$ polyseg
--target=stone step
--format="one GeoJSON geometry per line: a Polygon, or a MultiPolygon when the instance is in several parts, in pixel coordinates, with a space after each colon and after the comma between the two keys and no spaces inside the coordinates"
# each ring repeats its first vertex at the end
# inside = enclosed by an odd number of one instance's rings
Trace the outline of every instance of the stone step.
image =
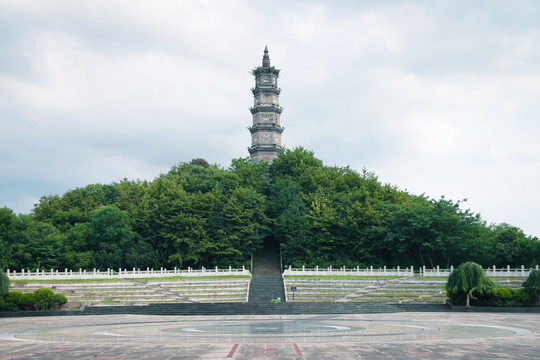
{"type": "Polygon", "coordinates": [[[391,313],[407,311],[451,311],[447,305],[439,304],[416,304],[412,305],[406,304],[372,303],[327,303],[276,303],[258,304],[244,303],[240,304],[234,303],[212,304],[152,304],[145,306],[133,306],[129,307],[121,306],[111,306],[107,307],[101,306],[96,306],[86,307],[82,315],[113,314],[127,313],[132,314],[163,315],[258,315],[287,314],[295,315],[314,314],[359,314],[382,313],[391,313]]]}

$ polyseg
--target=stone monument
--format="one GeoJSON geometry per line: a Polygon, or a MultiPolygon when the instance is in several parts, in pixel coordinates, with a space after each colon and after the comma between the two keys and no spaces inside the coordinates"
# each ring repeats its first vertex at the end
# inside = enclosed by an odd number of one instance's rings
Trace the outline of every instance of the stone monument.
{"type": "Polygon", "coordinates": [[[270,65],[270,60],[267,47],[265,47],[262,65],[254,69],[252,73],[255,78],[255,87],[251,89],[254,97],[254,106],[250,108],[253,118],[253,125],[248,128],[251,134],[251,145],[248,149],[251,159],[256,162],[263,161],[272,162],[283,149],[281,145],[281,135],[284,129],[280,124],[280,115],[283,109],[279,105],[279,95],[281,90],[277,84],[280,70],[270,65]]]}

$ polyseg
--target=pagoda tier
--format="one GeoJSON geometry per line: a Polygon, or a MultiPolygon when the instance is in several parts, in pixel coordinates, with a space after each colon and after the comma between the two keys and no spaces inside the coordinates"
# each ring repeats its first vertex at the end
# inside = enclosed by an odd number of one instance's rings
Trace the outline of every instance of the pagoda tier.
{"type": "Polygon", "coordinates": [[[254,106],[249,109],[253,117],[253,125],[248,128],[251,134],[252,140],[251,145],[248,149],[250,156],[253,161],[265,161],[272,162],[283,149],[281,146],[281,138],[284,128],[280,126],[280,116],[283,110],[279,105],[279,97],[281,90],[277,85],[280,70],[270,65],[270,60],[267,47],[265,47],[262,66],[255,68],[252,72],[255,78],[255,87],[251,89],[254,97],[254,106]]]}

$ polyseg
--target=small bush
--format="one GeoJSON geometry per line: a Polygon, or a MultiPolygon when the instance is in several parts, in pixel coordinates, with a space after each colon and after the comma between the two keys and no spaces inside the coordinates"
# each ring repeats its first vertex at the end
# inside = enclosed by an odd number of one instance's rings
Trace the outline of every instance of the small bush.
{"type": "Polygon", "coordinates": [[[6,302],[3,297],[0,296],[0,311],[5,311],[6,309],[6,304],[7,306],[6,302]]]}
{"type": "Polygon", "coordinates": [[[515,290],[508,288],[496,287],[494,293],[489,295],[483,296],[473,300],[473,304],[478,306],[501,307],[516,307],[527,306],[530,302],[530,297],[527,291],[523,289],[515,290]]]}
{"type": "Polygon", "coordinates": [[[526,289],[519,289],[514,291],[514,299],[525,306],[530,305],[532,304],[531,297],[529,293],[526,289]]]}
{"type": "Polygon", "coordinates": [[[17,311],[19,308],[19,298],[21,297],[22,293],[23,292],[17,291],[10,291],[5,297],[6,306],[5,311],[17,311]]]}
{"type": "Polygon", "coordinates": [[[20,308],[30,309],[34,308],[36,300],[36,297],[34,293],[25,293],[20,296],[18,303],[20,308]]]}
{"type": "Polygon", "coordinates": [[[59,293],[55,293],[51,298],[51,303],[55,303],[55,302],[60,304],[61,305],[65,304],[67,303],[67,299],[64,295],[59,293]]]}
{"type": "Polygon", "coordinates": [[[37,310],[45,310],[49,309],[51,301],[52,296],[53,297],[54,293],[51,289],[45,288],[41,288],[34,291],[35,299],[35,303],[34,305],[37,310]]]}
{"type": "Polygon", "coordinates": [[[18,291],[10,291],[5,297],[6,303],[18,303],[18,301],[20,297],[22,294],[22,292],[18,291]]]}

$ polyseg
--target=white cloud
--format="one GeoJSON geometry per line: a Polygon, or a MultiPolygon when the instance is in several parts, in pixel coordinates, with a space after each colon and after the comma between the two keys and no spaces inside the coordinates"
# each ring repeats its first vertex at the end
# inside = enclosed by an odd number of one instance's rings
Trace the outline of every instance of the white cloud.
{"type": "Polygon", "coordinates": [[[0,203],[26,213],[42,194],[58,193],[94,182],[108,183],[125,177],[150,179],[177,163],[199,157],[228,166],[231,158],[248,156],[252,78],[248,72],[260,63],[264,46],[268,44],[273,64],[281,69],[283,143],[289,147],[304,145],[327,163],[372,169],[382,179],[414,192],[457,199],[469,198],[469,206],[490,222],[510,222],[539,237],[540,228],[533,214],[537,214],[540,197],[535,181],[540,175],[539,119],[540,67],[540,28],[536,18],[540,8],[535,1],[497,2],[486,4],[402,1],[347,2],[169,1],[154,3],[143,1],[0,1],[0,143],[0,203]]]}

